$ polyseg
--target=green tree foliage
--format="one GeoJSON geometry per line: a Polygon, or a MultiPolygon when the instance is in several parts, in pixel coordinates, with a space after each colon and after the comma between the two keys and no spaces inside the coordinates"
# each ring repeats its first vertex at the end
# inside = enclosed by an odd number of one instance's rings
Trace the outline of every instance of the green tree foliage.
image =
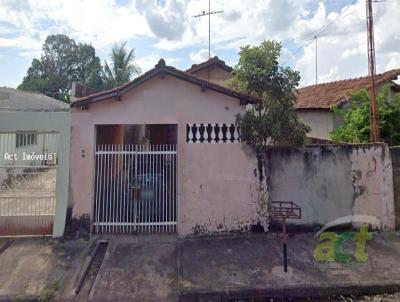
{"type": "MultiPolygon", "coordinates": [[[[351,96],[351,102],[345,106],[334,108],[334,112],[343,118],[343,125],[331,133],[331,138],[334,140],[353,143],[365,143],[370,141],[370,107],[369,94],[367,90],[361,90],[363,91],[354,92],[351,96]]],[[[380,139],[391,145],[400,145],[400,94],[393,95],[391,98],[389,94],[391,88],[385,87],[382,92],[378,95],[377,100],[378,115],[380,134],[380,139]]]]}
{"type": "Polygon", "coordinates": [[[278,60],[280,56],[281,48],[281,44],[275,41],[264,41],[261,45],[252,47],[246,46],[241,48],[239,62],[233,71],[233,75],[228,84],[232,88],[259,98],[259,101],[242,115],[237,115],[237,123],[240,127],[241,131],[241,139],[258,148],[263,148],[268,145],[281,144],[297,146],[301,146],[304,142],[309,128],[300,122],[294,109],[296,98],[295,90],[299,83],[300,77],[298,72],[293,70],[289,67],[284,67],[280,66],[278,60]]]}
{"type": "Polygon", "coordinates": [[[257,196],[258,212],[261,217],[259,223],[265,228],[267,224],[269,213],[268,209],[269,205],[266,179],[268,171],[267,167],[268,155],[266,148],[271,145],[280,144],[295,146],[300,146],[304,144],[309,127],[300,122],[294,109],[296,98],[295,90],[300,80],[300,74],[289,67],[279,66],[279,60],[281,49],[281,44],[275,41],[264,41],[258,46],[245,46],[240,49],[240,58],[232,73],[232,77],[228,83],[231,88],[253,96],[259,100],[243,113],[236,116],[236,123],[240,128],[241,140],[248,143],[255,149],[257,158],[259,187],[257,189],[257,196]]]}
{"type": "Polygon", "coordinates": [[[123,43],[118,45],[114,45],[112,49],[110,57],[111,58],[111,62],[110,66],[106,61],[104,64],[105,86],[106,89],[109,89],[117,87],[131,80],[132,76],[136,74],[137,75],[141,73],[140,68],[133,63],[134,57],[134,48],[128,52],[126,48],[126,42],[123,43]]]}
{"type": "Polygon", "coordinates": [[[240,127],[241,135],[241,139],[253,146],[257,154],[260,185],[263,180],[263,168],[266,162],[264,148],[270,145],[281,144],[295,146],[300,146],[304,143],[309,127],[300,122],[294,109],[296,98],[295,90],[299,83],[300,77],[299,73],[288,67],[279,66],[279,60],[281,49],[281,44],[275,41],[264,41],[258,46],[246,46],[241,48],[240,53],[240,58],[232,73],[232,77],[228,84],[231,88],[252,95],[260,100],[245,112],[236,116],[236,123],[240,127]]]}
{"type": "Polygon", "coordinates": [[[44,51],[39,59],[34,59],[18,89],[29,91],[39,92],[63,101],[69,102],[70,94],[69,94],[72,82],[76,81],[90,87],[101,90],[102,86],[102,70],[100,60],[95,54],[95,50],[92,46],[87,44],[77,43],[72,39],[65,35],[51,35],[47,37],[42,49],[44,51]]]}

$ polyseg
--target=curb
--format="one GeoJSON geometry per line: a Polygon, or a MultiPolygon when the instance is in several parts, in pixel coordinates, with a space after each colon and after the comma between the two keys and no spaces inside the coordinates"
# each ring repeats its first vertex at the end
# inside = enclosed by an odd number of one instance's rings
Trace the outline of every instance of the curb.
{"type": "Polygon", "coordinates": [[[225,301],[249,299],[261,299],[284,298],[305,298],[309,297],[318,298],[322,298],[337,295],[341,295],[345,296],[350,295],[369,295],[400,292],[400,279],[395,282],[365,283],[356,285],[352,284],[321,285],[311,286],[292,286],[277,288],[278,287],[264,288],[241,288],[222,291],[215,291],[201,290],[181,292],[179,298],[179,302],[200,301],[225,301]]]}

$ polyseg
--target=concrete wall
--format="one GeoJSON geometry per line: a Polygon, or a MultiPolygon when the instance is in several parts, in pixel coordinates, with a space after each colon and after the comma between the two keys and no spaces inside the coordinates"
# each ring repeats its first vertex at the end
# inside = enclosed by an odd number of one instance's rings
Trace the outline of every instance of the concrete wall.
{"type": "Polygon", "coordinates": [[[269,190],[271,200],[287,200],[296,202],[303,210],[303,219],[293,223],[308,224],[324,224],[337,218],[354,214],[364,214],[376,216],[381,221],[381,227],[390,229],[394,228],[395,219],[394,206],[392,168],[389,150],[386,145],[358,145],[338,146],[333,145],[329,146],[312,146],[297,150],[285,148],[274,148],[269,153],[269,190]]]}
{"type": "Polygon", "coordinates": [[[391,147],[390,150],[392,160],[393,172],[393,178],[394,198],[395,213],[396,219],[396,229],[400,229],[400,147],[391,147]]]}
{"type": "Polygon", "coordinates": [[[257,190],[258,182],[255,173],[257,162],[251,148],[240,144],[190,144],[185,147],[185,152],[182,158],[183,162],[181,166],[183,175],[188,178],[182,180],[182,194],[180,200],[180,234],[224,232],[231,231],[245,231],[253,224],[258,223],[261,218],[259,214],[263,205],[257,199],[257,190]]]}
{"type": "Polygon", "coordinates": [[[58,159],[58,163],[56,185],[56,203],[54,223],[53,234],[54,238],[63,236],[65,224],[67,206],[69,195],[69,170],[70,164],[69,160],[70,144],[70,113],[68,109],[67,111],[49,112],[5,111],[0,111],[0,131],[8,132],[19,131],[33,131],[42,132],[53,131],[59,133],[59,142],[57,155],[58,159]]]}
{"type": "Polygon", "coordinates": [[[257,203],[249,201],[249,196],[253,195],[257,179],[253,174],[255,165],[251,155],[242,151],[240,144],[190,144],[186,142],[186,127],[188,123],[234,123],[236,114],[244,110],[238,99],[209,90],[202,92],[199,86],[166,75],[164,79],[158,77],[150,80],[133,90],[123,95],[121,101],[108,100],[89,106],[89,110],[73,109],[71,116],[72,123],[71,154],[71,201],[74,215],[91,214],[93,205],[93,193],[95,133],[95,125],[108,124],[177,124],[178,142],[178,232],[183,235],[203,230],[214,232],[225,230],[238,230],[251,221],[257,220],[257,203]]]}

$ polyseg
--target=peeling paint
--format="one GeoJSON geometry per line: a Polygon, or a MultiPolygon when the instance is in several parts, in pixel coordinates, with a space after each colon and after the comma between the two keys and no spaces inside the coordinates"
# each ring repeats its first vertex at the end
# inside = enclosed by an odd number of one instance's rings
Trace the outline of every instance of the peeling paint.
{"type": "Polygon", "coordinates": [[[393,186],[391,162],[387,155],[388,153],[387,146],[383,144],[356,144],[352,145],[309,146],[299,149],[291,149],[287,147],[274,147],[268,151],[271,157],[269,193],[271,200],[284,200],[296,202],[302,208],[303,220],[293,222],[307,225],[315,223],[323,224],[338,217],[354,214],[369,214],[379,217],[382,222],[382,228],[393,228],[394,215],[393,204],[393,186]]]}
{"type": "Polygon", "coordinates": [[[352,168],[352,179],[354,192],[353,197],[354,205],[353,210],[353,214],[366,214],[375,216],[380,219],[382,229],[394,229],[394,205],[393,188],[392,167],[390,158],[386,155],[388,154],[387,145],[374,145],[368,148],[365,145],[354,149],[350,157],[352,168]]]}
{"type": "Polygon", "coordinates": [[[390,229],[394,228],[394,207],[392,165],[386,145],[379,144],[362,145],[348,145],[310,146],[299,149],[283,147],[266,149],[265,177],[261,189],[258,180],[259,175],[255,157],[243,156],[238,151],[230,164],[226,160],[214,169],[212,165],[201,165],[208,181],[199,192],[195,190],[195,199],[190,202],[192,209],[184,214],[188,220],[184,223],[192,225],[190,234],[208,234],[268,230],[269,225],[268,212],[268,200],[284,200],[296,202],[302,209],[303,217],[302,221],[290,221],[290,223],[308,226],[315,225],[322,225],[336,218],[353,214],[369,214],[378,217],[382,222],[381,228],[390,229]],[[236,175],[230,174],[226,171],[226,165],[237,165],[236,175]],[[235,195],[244,193],[241,200],[235,195]],[[209,174],[217,170],[215,174],[209,174]]]}

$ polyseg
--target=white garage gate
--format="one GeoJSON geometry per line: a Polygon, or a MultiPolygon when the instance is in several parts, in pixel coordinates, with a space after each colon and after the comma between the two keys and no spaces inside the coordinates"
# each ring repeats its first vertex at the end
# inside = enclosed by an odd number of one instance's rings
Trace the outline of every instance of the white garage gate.
{"type": "Polygon", "coordinates": [[[94,217],[94,232],[99,233],[169,233],[176,232],[177,218],[177,168],[177,153],[176,144],[142,145],[110,144],[112,145],[98,145],[95,156],[96,160],[94,217]]]}
{"type": "Polygon", "coordinates": [[[59,134],[55,132],[16,131],[14,132],[0,132],[0,153],[2,157],[0,161],[0,236],[47,236],[53,234],[56,200],[56,185],[58,161],[57,157],[59,141],[59,134]]]}

